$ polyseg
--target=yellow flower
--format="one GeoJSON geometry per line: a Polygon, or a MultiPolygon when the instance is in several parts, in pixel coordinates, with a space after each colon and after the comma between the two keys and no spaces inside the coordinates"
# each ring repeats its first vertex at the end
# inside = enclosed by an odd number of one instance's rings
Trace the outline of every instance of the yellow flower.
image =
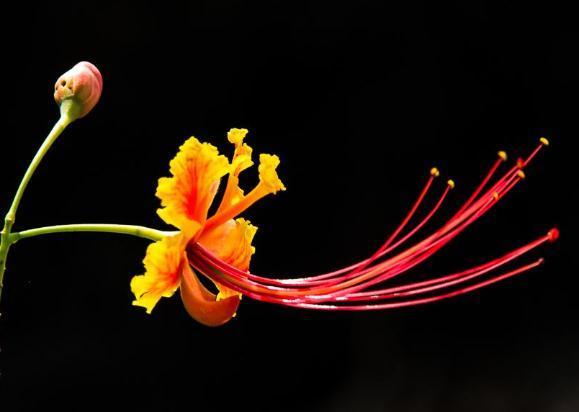
{"type": "Polygon", "coordinates": [[[181,285],[181,295],[187,311],[201,323],[214,326],[224,323],[234,316],[240,299],[240,294],[213,280],[218,292],[217,296],[206,289],[193,272],[187,260],[186,249],[188,244],[197,242],[225,262],[243,271],[247,271],[255,249],[251,244],[257,228],[248,221],[237,217],[255,202],[265,196],[286,189],[278,176],[276,169],[280,162],[278,156],[261,154],[258,168],[260,181],[247,195],[239,186],[239,174],[253,165],[251,148],[243,141],[247,133],[247,129],[230,129],[227,139],[236,146],[231,161],[219,153],[216,147],[192,137],[181,146],[177,155],[170,163],[171,176],[159,179],[156,195],[162,202],[158,214],[165,222],[174,226],[180,231],[177,235],[165,238],[149,246],[144,260],[145,274],[133,277],[131,288],[136,298],[133,305],[145,307],[149,314],[161,297],[170,297],[181,285]],[[218,191],[221,179],[228,174],[227,182],[221,201],[213,216],[208,217],[208,213],[218,191]]]}
{"type": "Polygon", "coordinates": [[[391,287],[381,286],[387,281],[405,274],[443,248],[493,207],[525,177],[521,167],[526,167],[548,141],[544,140],[527,158],[522,158],[501,177],[492,181],[495,173],[507,157],[502,152],[480,184],[454,215],[443,225],[412,245],[400,249],[436,212],[455,184],[449,179],[437,202],[423,219],[412,228],[407,228],[440,172],[434,167],[417,199],[403,221],[371,256],[347,267],[318,275],[280,279],[258,276],[249,272],[251,258],[255,251],[251,243],[258,228],[238,216],[260,198],[286,189],[275,171],[280,163],[278,156],[263,154],[259,157],[259,183],[246,194],[239,186],[239,175],[253,165],[251,148],[243,142],[247,133],[246,129],[231,129],[227,139],[236,147],[231,161],[224,157],[212,145],[190,138],[171,162],[171,177],[160,179],[157,194],[163,206],[158,212],[162,219],[178,228],[179,233],[150,245],[144,261],[146,273],[132,278],[131,287],[136,297],[134,304],[145,308],[149,314],[161,297],[170,297],[179,288],[183,304],[189,314],[203,325],[217,326],[225,323],[235,316],[242,294],[252,299],[292,307],[329,311],[359,311],[391,309],[430,303],[467,293],[527,271],[542,264],[543,258],[506,271],[503,267],[547,242],[554,242],[560,234],[556,229],[497,258],[461,271],[424,280],[403,282],[391,287]],[[225,174],[228,180],[220,202],[212,216],[207,216],[225,174]],[[215,285],[217,295],[206,288],[194,272],[193,268],[215,285]]]}

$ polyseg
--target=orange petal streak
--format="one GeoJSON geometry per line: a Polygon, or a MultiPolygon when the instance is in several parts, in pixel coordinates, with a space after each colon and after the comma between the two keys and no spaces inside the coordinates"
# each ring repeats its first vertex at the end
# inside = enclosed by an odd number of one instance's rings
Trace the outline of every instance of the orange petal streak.
{"type": "Polygon", "coordinates": [[[220,179],[229,172],[230,166],[226,157],[219,154],[217,148],[207,143],[202,143],[192,136],[181,146],[178,154],[170,163],[170,169],[172,176],[159,179],[156,195],[161,199],[162,208],[158,210],[159,216],[167,223],[179,228],[189,237],[193,237],[198,228],[204,224],[207,217],[207,213],[219,186],[220,179]]]}

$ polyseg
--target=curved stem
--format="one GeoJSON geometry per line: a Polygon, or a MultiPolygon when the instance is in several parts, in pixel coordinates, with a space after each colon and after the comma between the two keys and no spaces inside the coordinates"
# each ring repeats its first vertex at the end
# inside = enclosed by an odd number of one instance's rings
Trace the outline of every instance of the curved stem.
{"type": "Polygon", "coordinates": [[[124,234],[156,241],[160,240],[167,236],[173,235],[176,232],[166,232],[142,226],[114,224],[71,224],[67,225],[63,225],[49,226],[11,233],[9,240],[12,244],[22,239],[48,234],[74,232],[98,232],[124,234]]]}
{"type": "Polygon", "coordinates": [[[6,268],[6,261],[11,243],[11,231],[15,221],[17,210],[26,188],[36,169],[47,152],[54,142],[70,123],[73,120],[66,114],[62,114],[46,138],[29,165],[21,181],[8,212],[5,217],[3,230],[0,237],[0,299],[2,294],[4,273],[6,268]]]}
{"type": "Polygon", "coordinates": [[[15,195],[11,206],[6,216],[5,221],[13,225],[15,220],[17,210],[26,188],[30,180],[36,169],[47,152],[54,142],[70,123],[70,119],[64,115],[58,120],[49,134],[39,149],[28,167],[15,195]]]}

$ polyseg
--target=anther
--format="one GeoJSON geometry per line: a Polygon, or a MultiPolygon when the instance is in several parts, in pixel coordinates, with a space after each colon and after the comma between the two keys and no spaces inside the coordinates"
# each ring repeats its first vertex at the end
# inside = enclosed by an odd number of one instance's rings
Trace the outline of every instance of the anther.
{"type": "Polygon", "coordinates": [[[501,158],[503,162],[507,161],[507,153],[504,151],[500,151],[497,153],[500,158],[501,158]]]}
{"type": "Polygon", "coordinates": [[[550,143],[548,139],[544,137],[542,137],[539,139],[541,144],[545,146],[549,146],[550,143]]]}
{"type": "Polygon", "coordinates": [[[554,242],[557,241],[560,235],[560,233],[558,229],[556,228],[552,228],[547,234],[548,239],[550,242],[554,242]]]}
{"type": "Polygon", "coordinates": [[[433,177],[438,177],[440,174],[439,170],[435,167],[432,167],[430,171],[430,175],[433,177]]]}
{"type": "Polygon", "coordinates": [[[492,195],[495,200],[498,200],[499,198],[499,193],[495,191],[494,191],[492,195]]]}
{"type": "Polygon", "coordinates": [[[454,189],[455,185],[455,182],[451,179],[450,178],[447,182],[447,183],[450,188],[450,189],[454,189]]]}
{"type": "Polygon", "coordinates": [[[525,165],[525,160],[522,158],[518,158],[516,164],[519,169],[522,169],[525,165]]]}
{"type": "Polygon", "coordinates": [[[522,179],[525,179],[526,176],[523,170],[519,170],[517,173],[517,176],[522,179]]]}

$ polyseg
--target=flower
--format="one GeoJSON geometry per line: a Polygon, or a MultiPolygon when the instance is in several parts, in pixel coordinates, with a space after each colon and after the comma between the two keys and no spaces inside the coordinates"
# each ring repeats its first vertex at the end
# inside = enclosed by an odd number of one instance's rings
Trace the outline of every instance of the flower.
{"type": "Polygon", "coordinates": [[[83,117],[92,110],[99,100],[102,92],[103,82],[101,74],[97,67],[91,63],[84,61],[79,63],[59,77],[55,84],[54,100],[61,106],[61,111],[68,116],[72,120],[83,117]]]}
{"type": "Polygon", "coordinates": [[[487,174],[465,203],[444,223],[431,233],[403,249],[399,248],[411,240],[431,219],[441,207],[449,192],[456,184],[450,179],[431,209],[412,227],[407,229],[440,173],[437,168],[433,168],[423,189],[403,221],[377,250],[365,260],[330,273],[285,279],[258,276],[242,270],[231,265],[200,243],[192,243],[187,250],[189,262],[198,272],[203,273],[214,281],[255,300],[293,307],[330,311],[358,311],[390,309],[425,304],[464,294],[535,268],[544,262],[542,258],[508,269],[504,267],[545,243],[557,240],[560,232],[555,228],[540,237],[494,259],[461,271],[424,280],[402,282],[390,287],[382,286],[385,282],[402,277],[435,254],[488,212],[525,178],[523,170],[549,142],[546,138],[541,138],[540,143],[529,156],[520,159],[499,178],[491,182],[500,166],[507,161],[506,153],[501,151],[487,174]]]}
{"type": "Polygon", "coordinates": [[[188,263],[186,250],[190,244],[202,244],[204,248],[231,266],[243,271],[248,271],[251,257],[255,251],[252,241],[257,229],[247,220],[238,217],[242,212],[264,196],[286,189],[275,171],[280,162],[278,156],[261,154],[259,168],[259,183],[246,195],[239,185],[239,174],[253,165],[251,148],[243,141],[247,133],[247,129],[230,129],[228,139],[235,147],[231,162],[212,145],[191,137],[180,148],[178,153],[170,163],[171,176],[159,179],[156,195],[162,201],[158,214],[165,222],[179,229],[178,233],[150,245],[144,258],[145,274],[132,278],[131,288],[136,298],[133,304],[144,307],[149,314],[162,297],[170,297],[181,285],[181,294],[184,305],[190,315],[203,324],[214,326],[224,323],[234,316],[241,296],[238,292],[212,280],[218,292],[217,297],[201,283],[188,263]],[[227,175],[227,183],[220,203],[215,213],[208,218],[209,210],[216,196],[221,180],[227,175]]]}
{"type": "Polygon", "coordinates": [[[247,195],[239,186],[239,174],[252,165],[252,149],[243,142],[247,133],[246,129],[231,129],[227,139],[236,146],[231,161],[219,154],[215,147],[192,138],[184,143],[170,165],[172,177],[160,179],[157,194],[161,201],[160,217],[180,230],[176,235],[164,239],[150,246],[144,261],[146,273],[133,278],[131,286],[136,298],[134,304],[145,307],[149,313],[161,298],[171,296],[180,285],[183,303],[189,314],[204,325],[217,326],[229,321],[235,314],[242,295],[260,301],[301,308],[336,311],[354,311],[387,309],[425,304],[464,294],[527,271],[543,263],[543,258],[505,270],[507,265],[545,243],[555,241],[559,235],[557,228],[540,237],[496,258],[462,271],[418,281],[403,282],[391,287],[381,286],[386,282],[406,274],[435,254],[488,212],[525,178],[524,169],[549,142],[545,137],[529,156],[520,159],[500,177],[493,180],[500,166],[507,161],[506,153],[501,151],[489,171],[471,195],[448,220],[431,233],[401,250],[432,218],[441,207],[455,183],[449,179],[435,203],[419,222],[408,228],[441,172],[433,167],[426,182],[417,199],[402,222],[376,251],[365,260],[330,273],[285,279],[259,276],[249,273],[249,264],[254,251],[252,241],[257,228],[238,216],[255,202],[265,196],[286,189],[276,173],[280,158],[272,155],[260,155],[259,182],[247,195]],[[219,183],[226,175],[228,180],[220,203],[212,217],[208,217],[208,211],[218,191],[219,183]],[[217,297],[201,283],[196,274],[201,274],[214,284],[218,292],[217,297]]]}

